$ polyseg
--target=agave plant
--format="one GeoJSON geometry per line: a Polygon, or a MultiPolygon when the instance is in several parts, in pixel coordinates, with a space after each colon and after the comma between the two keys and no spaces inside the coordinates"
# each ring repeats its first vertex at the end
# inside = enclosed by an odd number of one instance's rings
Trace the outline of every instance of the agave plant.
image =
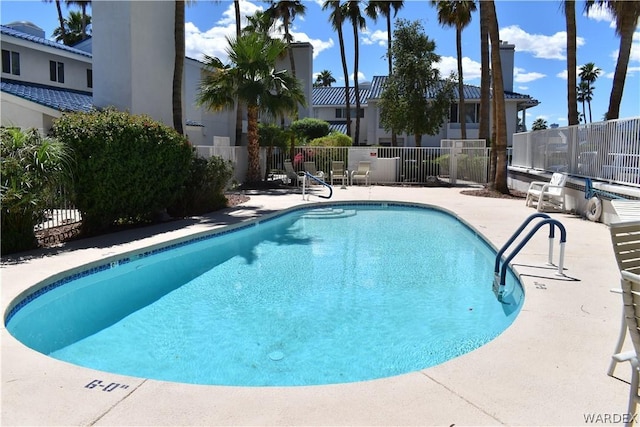
{"type": "Polygon", "coordinates": [[[65,146],[52,138],[44,137],[35,129],[23,130],[16,128],[0,128],[0,166],[2,173],[0,184],[1,226],[2,230],[1,243],[1,250],[3,254],[30,249],[38,246],[33,227],[43,218],[47,203],[56,192],[60,183],[67,175],[69,159],[65,146]]]}

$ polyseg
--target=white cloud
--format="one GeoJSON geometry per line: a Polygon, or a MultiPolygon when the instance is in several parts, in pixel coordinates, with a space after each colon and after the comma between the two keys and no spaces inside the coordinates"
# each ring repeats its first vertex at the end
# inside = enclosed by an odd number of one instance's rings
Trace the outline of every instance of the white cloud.
{"type": "MultiPolygon", "coordinates": [[[[518,52],[527,52],[533,54],[535,58],[566,60],[566,32],[562,31],[554,34],[550,36],[538,34],[530,34],[523,30],[518,25],[513,25],[499,30],[501,39],[515,45],[518,52]]],[[[579,47],[585,44],[583,37],[576,37],[576,44],[579,47]]]]}
{"type": "MultiPolygon", "coordinates": [[[[220,58],[224,64],[227,62],[227,55],[225,51],[228,45],[225,37],[235,38],[236,25],[235,27],[235,13],[233,3],[229,1],[229,5],[222,15],[221,19],[215,23],[215,26],[204,32],[190,22],[185,23],[185,40],[186,56],[201,60],[203,59],[204,54],[211,56],[220,58]]],[[[328,40],[312,39],[305,33],[292,31],[290,32],[296,42],[308,42],[314,47],[313,54],[314,58],[323,51],[334,46],[334,42],[330,37],[328,40]]],[[[256,11],[263,10],[263,7],[245,0],[241,0],[240,3],[241,20],[245,26],[247,22],[246,17],[255,14],[256,11]]],[[[281,38],[283,34],[281,28],[271,34],[274,38],[281,38]]]]}
{"type": "Polygon", "coordinates": [[[530,88],[527,86],[518,86],[518,89],[524,91],[528,90],[530,88]]]}
{"type": "Polygon", "coordinates": [[[555,120],[558,122],[568,122],[567,118],[563,117],[559,117],[555,120]]]}
{"type": "Polygon", "coordinates": [[[514,81],[518,83],[526,83],[540,79],[546,77],[546,75],[538,72],[527,72],[523,69],[518,67],[514,67],[514,81]]]}
{"type": "Polygon", "coordinates": [[[361,33],[361,40],[363,44],[367,45],[371,45],[376,44],[382,47],[387,47],[388,39],[387,32],[380,30],[376,30],[372,33],[368,32],[370,31],[365,31],[361,33]]]}
{"type": "MultiPolygon", "coordinates": [[[[630,55],[630,62],[640,62],[640,32],[635,32],[633,36],[630,55]]],[[[614,64],[617,62],[619,51],[619,49],[615,49],[610,55],[611,59],[613,60],[614,64]]]]}
{"type": "MultiPolygon", "coordinates": [[[[474,61],[468,57],[463,57],[462,63],[463,69],[463,78],[465,82],[470,80],[479,79],[481,75],[481,63],[474,61]]],[[[457,75],[457,58],[449,56],[442,56],[440,62],[434,65],[440,72],[441,76],[446,77],[453,73],[457,75]]]]}
{"type": "Polygon", "coordinates": [[[609,23],[610,28],[615,28],[615,19],[606,7],[602,6],[598,4],[594,4],[590,9],[588,13],[583,13],[583,15],[589,18],[598,22],[603,21],[609,23]]]}
{"type": "MultiPolygon", "coordinates": [[[[363,72],[359,71],[358,74],[358,82],[361,83],[367,81],[365,74],[363,72]]],[[[354,79],[354,75],[352,72],[349,76],[350,81],[350,85],[353,85],[354,79]]]]}

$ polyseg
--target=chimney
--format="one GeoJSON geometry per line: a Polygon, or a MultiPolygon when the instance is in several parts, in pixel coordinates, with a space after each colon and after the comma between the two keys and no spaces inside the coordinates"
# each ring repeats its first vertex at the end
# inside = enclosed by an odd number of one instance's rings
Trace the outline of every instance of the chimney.
{"type": "Polygon", "coordinates": [[[504,90],[512,92],[513,91],[514,69],[514,59],[515,45],[509,43],[505,41],[500,41],[500,53],[503,78],[504,90]]]}

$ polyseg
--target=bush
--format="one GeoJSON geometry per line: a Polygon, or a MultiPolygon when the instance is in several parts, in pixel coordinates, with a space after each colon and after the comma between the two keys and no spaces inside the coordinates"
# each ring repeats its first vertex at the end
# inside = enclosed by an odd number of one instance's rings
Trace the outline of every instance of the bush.
{"type": "Polygon", "coordinates": [[[225,162],[221,157],[213,156],[207,160],[194,154],[191,160],[188,177],[179,197],[168,209],[168,213],[175,217],[183,217],[204,214],[227,206],[227,200],[224,194],[224,191],[229,181],[233,175],[233,170],[230,162],[225,162]]]}
{"type": "Polygon", "coordinates": [[[169,127],[154,121],[149,116],[136,116],[112,109],[108,110],[66,114],[54,122],[53,134],[72,149],[75,162],[73,173],[75,181],[73,199],[83,216],[82,231],[89,234],[101,233],[115,223],[132,223],[147,222],[175,201],[187,177],[192,150],[185,138],[169,127]]]}
{"type": "Polygon", "coordinates": [[[313,139],[323,137],[329,134],[329,125],[327,121],[311,118],[305,118],[300,120],[295,121],[291,124],[290,128],[298,138],[304,141],[309,141],[313,139]]]}
{"type": "Polygon", "coordinates": [[[352,146],[352,139],[348,136],[339,132],[333,132],[326,136],[314,139],[309,142],[309,145],[313,146],[336,147],[348,147],[352,146]]]}
{"type": "Polygon", "coordinates": [[[30,129],[25,132],[14,128],[0,128],[0,154],[2,174],[0,192],[1,218],[1,253],[6,254],[31,249],[38,246],[34,231],[34,226],[44,219],[44,211],[47,206],[47,201],[67,175],[69,158],[65,146],[54,139],[42,137],[36,129],[30,129]]]}

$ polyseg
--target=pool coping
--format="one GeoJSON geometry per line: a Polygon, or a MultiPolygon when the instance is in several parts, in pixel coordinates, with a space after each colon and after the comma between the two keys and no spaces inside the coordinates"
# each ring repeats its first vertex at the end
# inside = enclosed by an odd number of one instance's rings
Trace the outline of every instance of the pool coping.
{"type": "MultiPolygon", "coordinates": [[[[297,387],[232,387],[184,385],[108,374],[59,362],[25,348],[2,329],[2,425],[269,425],[296,424],[369,425],[373,424],[470,425],[568,425],[587,424],[585,414],[621,414],[625,411],[629,385],[605,374],[620,323],[620,299],[608,291],[618,283],[617,270],[606,227],[563,214],[553,214],[567,224],[569,241],[565,266],[579,278],[577,282],[556,280],[541,266],[546,259],[547,237],[534,238],[513,263],[527,293],[522,311],[510,328],[490,343],[466,355],[428,369],[391,378],[341,385],[297,387]],[[101,377],[106,384],[128,385],[106,393],[86,386],[101,377]]],[[[435,189],[371,186],[333,192],[340,202],[364,200],[403,202],[446,210],[481,235],[495,248],[505,241],[523,218],[534,212],[521,201],[478,198],[460,195],[460,188],[435,189]]],[[[4,314],[15,297],[45,278],[89,262],[99,262],[178,238],[188,240],[226,221],[209,218],[181,229],[159,233],[123,244],[89,243],[78,249],[62,250],[54,256],[27,254],[22,261],[2,265],[2,301],[4,314]]],[[[280,196],[252,194],[249,203],[219,215],[233,216],[234,227],[244,226],[241,220],[262,217],[309,203],[293,192],[280,196]]],[[[620,365],[615,374],[628,381],[628,367],[620,365]]]]}

